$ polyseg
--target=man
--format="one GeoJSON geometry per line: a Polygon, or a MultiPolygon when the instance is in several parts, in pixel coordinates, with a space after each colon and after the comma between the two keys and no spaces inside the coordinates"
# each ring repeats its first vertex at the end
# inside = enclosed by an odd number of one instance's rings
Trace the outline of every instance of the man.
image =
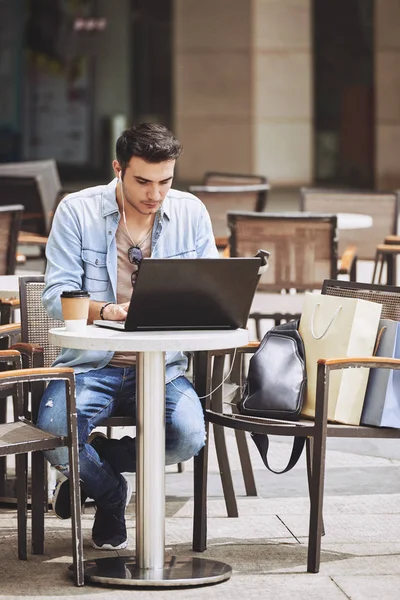
{"type": "MultiPolygon", "coordinates": [[[[63,199],[56,211],[46,250],[47,264],[43,304],[52,317],[62,319],[60,295],[64,290],[83,289],[90,292],[89,323],[96,319],[124,320],[142,257],[168,257],[185,258],[218,256],[209,216],[202,202],[193,195],[171,189],[176,160],[181,152],[181,145],[165,127],[157,124],[139,124],[123,132],[117,141],[113,167],[116,177],[111,183],[70,194],[63,199]]],[[[126,436],[119,441],[96,437],[88,444],[90,432],[105,419],[113,415],[135,415],[136,376],[133,353],[64,349],[53,364],[60,366],[73,366],[76,374],[77,404],[82,495],[95,500],[96,512],[92,533],[93,547],[100,549],[120,549],[128,546],[124,512],[131,494],[129,483],[120,473],[134,470],[136,455],[134,439],[126,436]]],[[[188,361],[182,352],[167,353],[166,380],[166,463],[171,464],[187,460],[199,452],[205,441],[204,420],[200,401],[190,383],[184,376],[188,361]]],[[[66,433],[65,395],[63,383],[55,381],[50,383],[44,394],[39,411],[39,426],[56,433],[66,433]]],[[[53,503],[55,513],[63,519],[69,516],[69,480],[65,478],[56,488],[53,503]]],[[[45,453],[52,465],[68,477],[68,457],[65,447],[45,453]]]]}

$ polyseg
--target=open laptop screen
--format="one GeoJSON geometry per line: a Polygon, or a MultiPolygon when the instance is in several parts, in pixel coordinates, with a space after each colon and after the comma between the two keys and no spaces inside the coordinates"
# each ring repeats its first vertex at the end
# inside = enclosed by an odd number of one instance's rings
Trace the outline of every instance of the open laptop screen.
{"type": "MultiPolygon", "coordinates": [[[[246,326],[249,312],[257,284],[260,258],[246,258],[174,259],[143,259],[131,299],[126,322],[121,327],[128,331],[143,330],[188,329],[233,329],[246,326]]],[[[94,321],[98,325],[115,328],[122,328],[113,321],[94,321]]]]}

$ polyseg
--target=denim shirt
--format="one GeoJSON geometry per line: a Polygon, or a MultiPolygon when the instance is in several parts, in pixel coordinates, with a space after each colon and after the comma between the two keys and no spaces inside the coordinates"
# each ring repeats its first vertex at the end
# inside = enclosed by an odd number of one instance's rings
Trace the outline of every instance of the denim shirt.
{"type": "MultiPolygon", "coordinates": [[[[117,257],[116,236],[120,215],[116,199],[116,178],[108,184],[90,188],[68,195],[61,201],[55,213],[46,249],[47,263],[42,301],[49,315],[57,319],[62,319],[60,295],[64,290],[83,289],[88,291],[92,300],[106,302],[116,302],[117,284],[117,257]]],[[[192,194],[171,189],[166,196],[155,218],[152,235],[152,258],[218,258],[209,215],[203,203],[192,194]]],[[[95,351],[71,349],[62,349],[61,353],[54,362],[54,366],[74,367],[76,374],[106,367],[114,353],[100,349],[95,351]]],[[[168,381],[184,373],[187,367],[187,357],[181,352],[167,352],[166,357],[166,377],[168,381]]]]}

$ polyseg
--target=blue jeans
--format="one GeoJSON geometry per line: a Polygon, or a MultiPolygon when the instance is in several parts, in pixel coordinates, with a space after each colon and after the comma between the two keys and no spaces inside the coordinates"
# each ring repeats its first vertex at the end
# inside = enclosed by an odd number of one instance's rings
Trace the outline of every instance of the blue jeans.
{"type": "MultiPolygon", "coordinates": [[[[135,439],[126,436],[120,440],[114,440],[107,449],[107,456],[100,456],[92,446],[87,443],[91,431],[109,417],[119,415],[136,417],[136,368],[105,367],[76,375],[76,397],[78,428],[80,471],[80,476],[83,492],[100,506],[109,507],[122,501],[124,487],[121,483],[121,472],[135,472],[136,458],[135,439]]],[[[166,384],[166,464],[172,464],[190,459],[200,451],[205,442],[205,430],[203,413],[200,401],[191,384],[183,375],[166,384]]],[[[63,381],[52,381],[48,386],[41,401],[38,419],[38,426],[57,435],[67,435],[65,385],[63,381]]],[[[68,476],[68,451],[66,447],[62,447],[45,452],[45,456],[53,466],[68,476]]]]}

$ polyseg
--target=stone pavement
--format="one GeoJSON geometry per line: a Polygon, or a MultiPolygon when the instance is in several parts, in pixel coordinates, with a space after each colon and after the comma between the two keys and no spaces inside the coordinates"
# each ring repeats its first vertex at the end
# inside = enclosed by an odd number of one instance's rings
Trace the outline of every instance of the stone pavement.
{"type": "MultiPolygon", "coordinates": [[[[29,557],[25,563],[16,558],[16,512],[12,509],[0,509],[0,549],[2,560],[0,579],[0,599],[39,598],[112,598],[118,600],[134,594],[141,598],[216,598],[232,599],[246,596],[247,600],[255,598],[330,600],[351,599],[394,600],[399,598],[400,576],[400,443],[392,440],[328,440],[324,514],[326,533],[322,542],[322,556],[320,574],[306,573],[308,518],[309,504],[307,494],[305,461],[303,457],[293,471],[280,476],[269,473],[264,467],[252,442],[250,446],[258,490],[258,497],[246,497],[242,480],[233,431],[228,431],[227,436],[239,506],[239,519],[227,518],[213,444],[210,450],[208,549],[202,556],[228,562],[234,570],[230,580],[216,585],[196,588],[151,590],[147,589],[111,588],[90,585],[76,589],[67,575],[67,566],[71,560],[70,523],[56,519],[50,512],[46,518],[46,555],[29,557]]],[[[188,461],[184,473],[178,474],[175,466],[167,468],[166,484],[167,504],[166,533],[166,553],[180,556],[197,555],[191,551],[192,519],[192,461],[188,461]]],[[[85,558],[99,557],[109,553],[93,550],[90,545],[90,534],[94,509],[88,508],[83,516],[85,558]]],[[[278,467],[283,464],[290,450],[289,441],[277,437],[271,445],[273,463],[278,467]]],[[[129,506],[127,518],[130,541],[128,549],[120,552],[130,554],[134,552],[135,532],[134,499],[129,506]]]]}

